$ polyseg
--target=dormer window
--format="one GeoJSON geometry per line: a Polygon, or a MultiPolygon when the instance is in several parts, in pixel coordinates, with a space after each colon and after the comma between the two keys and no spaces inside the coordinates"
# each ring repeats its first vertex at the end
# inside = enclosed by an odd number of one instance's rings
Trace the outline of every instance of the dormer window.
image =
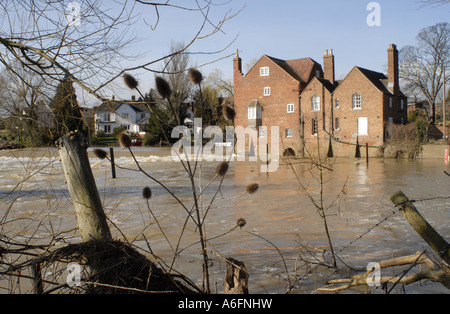
{"type": "Polygon", "coordinates": [[[260,76],[269,76],[269,67],[261,67],[260,70],[260,76]]]}

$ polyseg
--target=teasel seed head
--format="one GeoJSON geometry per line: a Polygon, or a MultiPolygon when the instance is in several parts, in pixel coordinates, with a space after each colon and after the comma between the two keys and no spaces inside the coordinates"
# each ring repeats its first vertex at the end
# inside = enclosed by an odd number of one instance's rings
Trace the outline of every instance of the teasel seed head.
{"type": "Polygon", "coordinates": [[[131,137],[125,132],[121,132],[118,137],[119,143],[122,148],[130,148],[132,143],[131,137]]]}
{"type": "Polygon", "coordinates": [[[235,117],[236,113],[234,109],[228,105],[224,105],[223,110],[223,114],[226,120],[233,121],[235,117]]]}
{"type": "Polygon", "coordinates": [[[229,163],[225,161],[223,162],[217,166],[216,171],[216,173],[220,176],[224,176],[227,172],[229,167],[229,163]]]}
{"type": "Polygon", "coordinates": [[[259,185],[255,183],[248,185],[246,188],[247,193],[252,194],[257,193],[255,192],[259,189],[259,185]]]}
{"type": "Polygon", "coordinates": [[[106,158],[107,156],[107,152],[101,149],[94,149],[94,151],[93,151],[97,158],[102,159],[102,160],[106,158]]]}
{"type": "Polygon", "coordinates": [[[136,89],[138,86],[138,81],[132,76],[128,74],[124,74],[123,79],[124,77],[124,81],[128,88],[132,89],[136,89]]]}
{"type": "Polygon", "coordinates": [[[190,69],[189,72],[189,76],[192,82],[195,84],[200,85],[203,80],[203,76],[201,72],[199,70],[195,69],[190,69]]]}
{"type": "Polygon", "coordinates": [[[168,82],[165,79],[161,77],[157,76],[155,79],[156,87],[158,92],[162,98],[169,98],[172,92],[168,82]]]}
{"type": "Polygon", "coordinates": [[[238,227],[242,228],[243,227],[246,225],[246,220],[243,218],[239,218],[241,219],[238,219],[236,223],[238,227]]]}
{"type": "Polygon", "coordinates": [[[143,190],[142,194],[145,199],[150,199],[152,195],[152,192],[150,188],[149,187],[145,187],[143,190]]]}

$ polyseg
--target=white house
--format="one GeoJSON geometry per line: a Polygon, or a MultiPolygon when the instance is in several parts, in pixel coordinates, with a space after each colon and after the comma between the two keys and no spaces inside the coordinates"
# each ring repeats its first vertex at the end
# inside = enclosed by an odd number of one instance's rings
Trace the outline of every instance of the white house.
{"type": "Polygon", "coordinates": [[[146,104],[139,102],[135,102],[135,98],[133,96],[132,103],[104,103],[97,108],[94,119],[95,119],[95,132],[102,131],[110,135],[116,127],[124,127],[129,133],[134,134],[144,133],[144,127],[148,124],[148,120],[150,117],[150,112],[146,104]]]}

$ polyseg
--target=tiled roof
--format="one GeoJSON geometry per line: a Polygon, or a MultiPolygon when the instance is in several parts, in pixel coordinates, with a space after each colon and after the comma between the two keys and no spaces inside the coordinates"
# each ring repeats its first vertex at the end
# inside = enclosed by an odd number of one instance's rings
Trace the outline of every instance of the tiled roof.
{"type": "Polygon", "coordinates": [[[278,65],[283,69],[295,79],[302,82],[306,83],[310,80],[314,65],[319,64],[310,58],[305,58],[290,60],[285,60],[279,59],[272,57],[266,56],[278,65]]]}
{"type": "Polygon", "coordinates": [[[317,64],[319,64],[317,62],[310,58],[300,58],[302,59],[288,60],[286,61],[294,70],[304,82],[308,82],[310,80],[313,69],[313,67],[317,64]]]}

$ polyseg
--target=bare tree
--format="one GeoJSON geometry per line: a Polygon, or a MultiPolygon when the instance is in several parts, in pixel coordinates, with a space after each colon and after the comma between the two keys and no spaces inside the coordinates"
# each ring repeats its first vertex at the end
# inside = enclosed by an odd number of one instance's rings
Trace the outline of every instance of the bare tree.
{"type": "MultiPolygon", "coordinates": [[[[185,53],[194,43],[222,31],[223,25],[235,16],[228,11],[220,18],[213,20],[211,10],[216,7],[214,1],[208,1],[202,6],[196,1],[191,1],[182,7],[166,2],[156,2],[121,0],[106,4],[99,0],[80,0],[69,5],[65,2],[40,0],[16,1],[5,0],[0,2],[0,62],[9,71],[13,71],[10,66],[14,60],[19,61],[30,71],[39,75],[49,84],[54,80],[62,80],[67,74],[81,89],[103,101],[107,100],[102,90],[126,72],[141,70],[159,73],[161,63],[181,53],[185,53]],[[150,31],[156,30],[159,25],[161,8],[184,11],[194,16],[193,23],[198,29],[184,47],[167,55],[139,62],[134,66],[127,67],[125,61],[136,61],[136,55],[128,55],[138,42],[132,25],[143,22],[150,31]],[[142,12],[148,13],[148,8],[154,8],[155,24],[149,25],[142,12]]],[[[216,51],[204,51],[195,53],[216,55],[224,52],[228,45],[216,51]]]]}
{"type": "Polygon", "coordinates": [[[450,0],[421,0],[420,2],[424,4],[425,5],[434,5],[432,4],[441,5],[450,3],[450,0]]]}
{"type": "MultiPolygon", "coordinates": [[[[0,66],[26,84],[24,76],[17,72],[12,65],[17,61],[26,71],[40,77],[45,85],[56,87],[56,83],[66,78],[78,86],[78,88],[102,101],[108,100],[103,90],[126,73],[137,71],[142,72],[146,71],[162,75],[171,71],[168,67],[161,68],[161,64],[169,64],[169,60],[194,54],[210,55],[215,59],[221,58],[229,45],[225,45],[215,51],[200,51],[189,53],[189,48],[194,47],[194,43],[203,42],[209,37],[221,32],[225,23],[235,16],[228,8],[230,2],[217,4],[215,0],[201,2],[197,0],[187,1],[180,5],[173,4],[169,1],[153,2],[134,0],[119,0],[107,4],[99,0],[80,0],[69,3],[60,1],[38,0],[28,0],[22,1],[2,0],[0,4],[0,66]],[[135,23],[145,24],[148,31],[156,30],[160,25],[163,9],[181,11],[193,17],[189,27],[193,29],[192,38],[186,38],[186,44],[165,55],[137,60],[124,52],[137,51],[137,41],[133,33],[135,23]],[[148,13],[154,13],[155,20],[150,24],[143,12],[148,13]],[[226,12],[218,17],[211,12],[224,9],[226,12]],[[135,61],[133,67],[128,61],[135,61]]],[[[210,292],[208,270],[209,260],[206,248],[205,220],[209,207],[204,213],[198,199],[203,193],[198,193],[194,179],[196,168],[187,163],[194,204],[191,209],[179,201],[188,214],[188,219],[194,220],[200,235],[202,249],[205,291],[210,292]]],[[[0,240],[7,239],[1,243],[2,252],[18,254],[17,260],[7,266],[4,273],[0,268],[0,276],[6,275],[10,281],[15,276],[22,276],[16,261],[26,257],[24,251],[5,251],[4,246],[16,245],[23,246],[22,241],[27,244],[32,241],[35,233],[20,238],[16,232],[2,229],[6,226],[10,227],[8,214],[15,205],[18,196],[10,202],[7,212],[0,219],[0,240]]],[[[67,237],[53,232],[51,236],[60,239],[67,237]]],[[[28,178],[46,167],[46,166],[25,177],[24,183],[28,178]]],[[[214,179],[222,179],[225,173],[221,172],[214,179]]],[[[214,200],[219,193],[220,186],[213,196],[214,200]]],[[[167,192],[179,200],[168,188],[167,192]]],[[[46,248],[53,246],[53,238],[50,243],[46,248]]],[[[33,221],[37,222],[41,228],[37,218],[33,217],[33,221]]],[[[136,161],[139,171],[143,170],[136,161]]],[[[83,141],[79,147],[86,147],[83,141]]],[[[153,280],[146,276],[148,283],[153,280]]],[[[130,139],[126,147],[130,148],[130,139]]],[[[49,220],[53,231],[53,222],[49,220]]],[[[169,273],[173,271],[171,264],[169,273]]]]}
{"type": "MultiPolygon", "coordinates": [[[[409,45],[402,48],[400,52],[400,57],[399,68],[400,78],[408,83],[408,88],[413,92],[419,92],[427,99],[431,106],[431,121],[435,123],[436,117],[436,102],[439,92],[444,85],[444,72],[450,69],[450,23],[439,23],[422,29],[417,36],[417,43],[415,46],[409,45]]],[[[446,83],[450,82],[450,77],[447,76],[446,83]]]]}
{"type": "Polygon", "coordinates": [[[224,74],[223,73],[220,69],[216,69],[208,75],[206,82],[209,85],[217,89],[222,97],[234,96],[234,84],[232,79],[228,79],[224,78],[224,74]]]}

